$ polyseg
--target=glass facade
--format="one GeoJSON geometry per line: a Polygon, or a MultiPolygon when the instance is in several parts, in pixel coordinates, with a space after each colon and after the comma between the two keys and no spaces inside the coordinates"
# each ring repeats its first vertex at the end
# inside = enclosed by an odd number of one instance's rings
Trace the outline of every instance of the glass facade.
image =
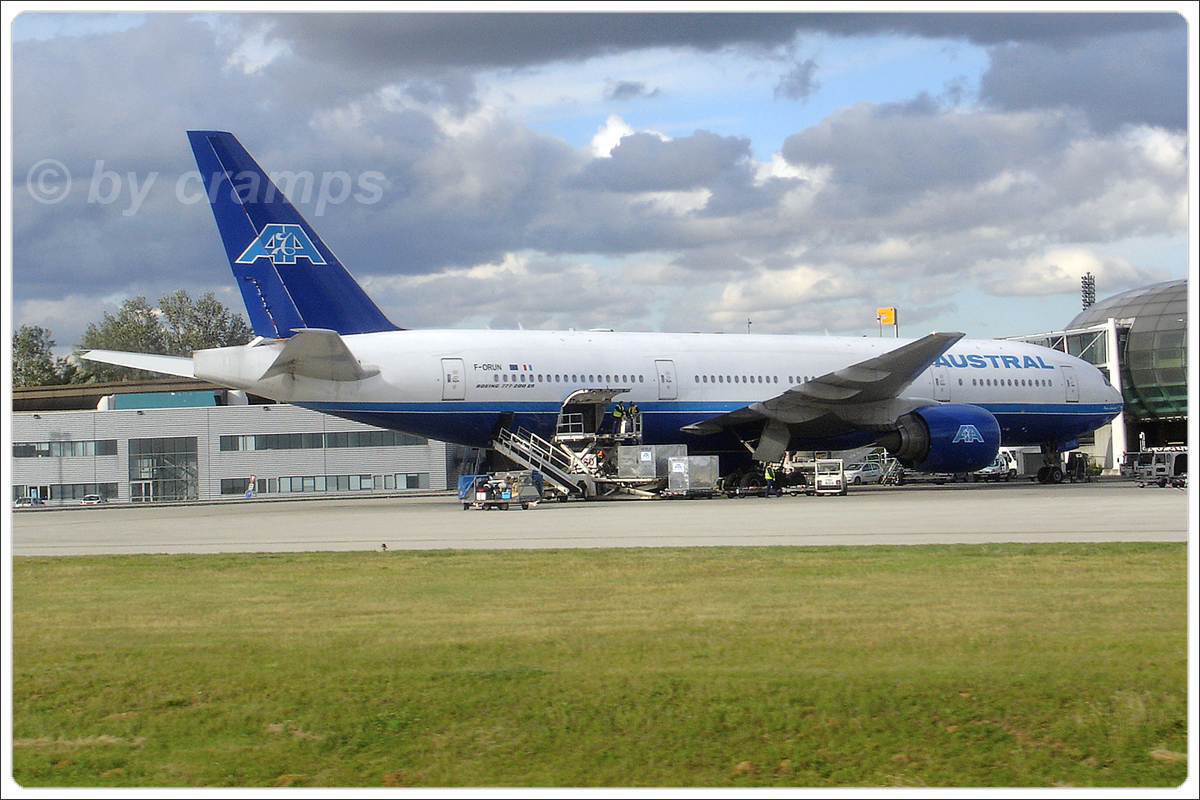
{"type": "Polygon", "coordinates": [[[1184,419],[1187,415],[1187,280],[1177,280],[1153,285],[1113,296],[1090,307],[1077,316],[1068,327],[1074,329],[1103,324],[1110,318],[1118,320],[1120,356],[1126,413],[1140,421],[1184,419]]]}
{"type": "Polygon", "coordinates": [[[129,439],[129,477],[132,502],[177,501],[198,499],[198,465],[196,437],[169,437],[159,438],[129,439]]]}

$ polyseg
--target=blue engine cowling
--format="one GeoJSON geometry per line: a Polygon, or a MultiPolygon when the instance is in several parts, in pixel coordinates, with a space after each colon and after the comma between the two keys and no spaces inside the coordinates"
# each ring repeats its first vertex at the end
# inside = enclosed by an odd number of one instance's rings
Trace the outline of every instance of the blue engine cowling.
{"type": "Polygon", "coordinates": [[[905,467],[926,472],[944,472],[949,473],[972,472],[987,466],[994,461],[1000,445],[1000,430],[998,422],[990,412],[977,406],[961,404],[947,404],[922,407],[899,418],[896,430],[878,439],[905,467]]]}

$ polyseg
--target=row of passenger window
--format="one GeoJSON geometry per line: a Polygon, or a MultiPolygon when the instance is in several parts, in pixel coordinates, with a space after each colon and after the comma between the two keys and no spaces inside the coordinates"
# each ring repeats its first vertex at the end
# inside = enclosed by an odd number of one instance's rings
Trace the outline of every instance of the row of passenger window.
{"type": "Polygon", "coordinates": [[[618,375],[576,374],[536,374],[514,373],[512,374],[493,374],[493,383],[585,383],[595,385],[601,383],[608,385],[620,384],[624,386],[639,383],[645,383],[645,375],[618,375]]]}
{"type": "Polygon", "coordinates": [[[1054,385],[1050,379],[978,379],[972,378],[972,386],[986,386],[990,387],[997,386],[1036,387],[1048,387],[1054,385]]]}
{"type": "MultiPolygon", "coordinates": [[[[598,385],[602,383],[607,386],[645,384],[645,375],[615,374],[544,374],[522,373],[495,373],[493,377],[493,383],[561,383],[598,385]]],[[[779,376],[711,375],[694,375],[695,383],[776,384],[780,382],[779,376]]],[[[802,382],[801,376],[788,376],[788,384],[792,385],[802,382]]]]}
{"type": "MultiPolygon", "coordinates": [[[[695,375],[693,380],[697,383],[706,384],[779,384],[779,376],[747,375],[695,375]]],[[[788,376],[787,381],[788,385],[793,385],[802,382],[798,377],[788,376]]]]}

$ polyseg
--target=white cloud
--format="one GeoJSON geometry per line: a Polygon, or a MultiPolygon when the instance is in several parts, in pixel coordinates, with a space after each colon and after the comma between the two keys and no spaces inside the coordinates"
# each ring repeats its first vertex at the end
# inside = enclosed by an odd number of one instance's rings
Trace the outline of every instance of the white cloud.
{"type": "MultiPolygon", "coordinates": [[[[624,137],[638,132],[624,121],[621,117],[615,114],[610,114],[607,118],[604,125],[598,128],[589,145],[591,154],[596,158],[611,157],[612,151],[624,137]]],[[[670,137],[654,131],[648,130],[640,132],[653,134],[663,141],[670,141],[670,137]]]]}
{"type": "Polygon", "coordinates": [[[1136,286],[1155,282],[1160,279],[1154,271],[1136,267],[1125,259],[1082,247],[1050,249],[1021,259],[991,259],[975,265],[972,270],[989,293],[1002,297],[1051,295],[1079,292],[1081,277],[1090,272],[1100,286],[1136,286]]]}

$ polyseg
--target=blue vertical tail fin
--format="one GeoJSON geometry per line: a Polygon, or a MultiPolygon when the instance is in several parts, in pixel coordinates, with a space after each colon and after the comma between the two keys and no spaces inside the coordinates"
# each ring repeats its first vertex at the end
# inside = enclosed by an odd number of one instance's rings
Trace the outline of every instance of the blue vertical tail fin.
{"type": "Polygon", "coordinates": [[[215,131],[188,131],[188,135],[228,257],[255,333],[266,338],[286,338],[302,328],[320,328],[347,334],[397,330],[351,276],[326,245],[231,133],[215,131]]]}

